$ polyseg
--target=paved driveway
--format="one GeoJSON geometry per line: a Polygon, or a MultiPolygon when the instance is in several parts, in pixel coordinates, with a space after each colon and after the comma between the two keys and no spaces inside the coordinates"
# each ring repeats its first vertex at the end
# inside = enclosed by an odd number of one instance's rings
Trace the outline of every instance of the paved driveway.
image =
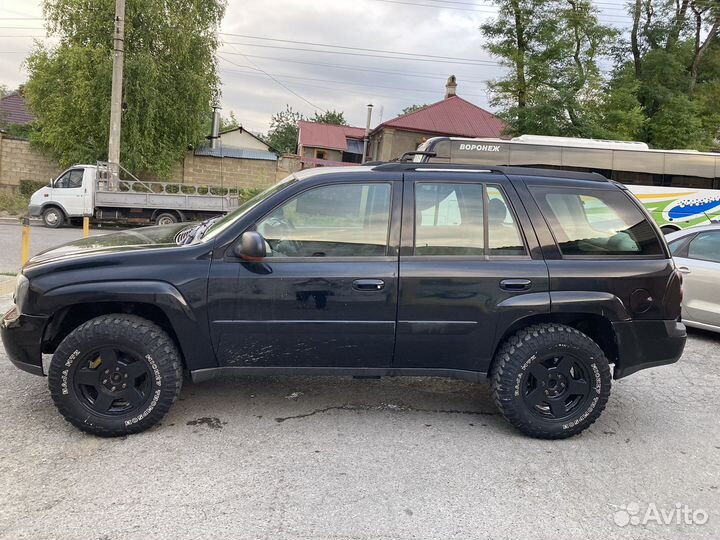
{"type": "Polygon", "coordinates": [[[341,378],[233,378],[185,387],[178,402],[160,426],[137,436],[108,440],[82,434],[63,421],[50,402],[45,380],[16,370],[0,349],[0,538],[164,539],[171,538],[330,539],[629,538],[720,538],[720,336],[693,332],[682,363],[636,374],[616,383],[606,412],[590,430],[571,440],[552,442],[529,439],[515,432],[496,413],[486,387],[463,382],[428,378],[368,380],[341,378]],[[695,524],[676,523],[676,504],[695,512],[695,524]],[[662,510],[673,525],[660,524],[662,510]]]}

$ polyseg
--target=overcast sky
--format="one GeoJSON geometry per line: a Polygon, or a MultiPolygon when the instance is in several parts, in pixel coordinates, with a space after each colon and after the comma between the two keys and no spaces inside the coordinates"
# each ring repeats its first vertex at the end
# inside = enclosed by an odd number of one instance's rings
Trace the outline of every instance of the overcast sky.
{"type": "MultiPolygon", "coordinates": [[[[396,116],[408,105],[434,102],[443,98],[446,79],[451,74],[457,75],[459,95],[478,105],[490,109],[485,81],[503,73],[483,47],[483,40],[478,28],[495,11],[488,0],[230,0],[221,30],[220,73],[223,85],[222,107],[224,116],[232,112],[248,130],[266,132],[272,114],[288,105],[308,116],[329,109],[341,110],[352,125],[364,126],[368,102],[374,104],[373,125],[396,116]],[[327,47],[287,41],[332,45],[327,47]]],[[[32,0],[1,0],[0,5],[0,83],[12,89],[25,80],[24,59],[32,48],[34,36],[44,36],[41,2],[32,0]]],[[[623,9],[623,0],[596,0],[603,22],[617,26],[628,18],[623,9]]]]}

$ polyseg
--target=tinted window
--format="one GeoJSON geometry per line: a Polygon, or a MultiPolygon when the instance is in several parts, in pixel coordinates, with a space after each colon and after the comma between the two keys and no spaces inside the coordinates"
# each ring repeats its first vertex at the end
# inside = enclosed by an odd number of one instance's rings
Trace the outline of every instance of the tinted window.
{"type": "Polygon", "coordinates": [[[317,257],[382,256],[386,255],[390,210],[391,188],[389,184],[369,184],[333,185],[315,188],[302,193],[280,206],[256,225],[256,229],[266,240],[269,246],[268,257],[317,257]]]}
{"type": "Polygon", "coordinates": [[[714,231],[709,232],[701,232],[691,241],[688,247],[688,258],[716,262],[720,262],[720,232],[714,231]]]}
{"type": "Polygon", "coordinates": [[[483,184],[417,183],[415,187],[415,255],[484,255],[483,184]]]}
{"type": "Polygon", "coordinates": [[[509,208],[507,201],[498,187],[492,186],[487,186],[488,204],[488,224],[489,232],[488,236],[489,250],[489,255],[525,255],[526,252],[517,225],[509,208]]]}
{"type": "Polygon", "coordinates": [[[512,213],[505,197],[499,187],[491,186],[486,189],[482,184],[462,183],[457,184],[445,183],[417,183],[415,189],[415,255],[441,255],[464,256],[501,255],[525,255],[526,251],[512,213]],[[488,237],[486,246],[486,227],[488,237]]]}
{"type": "Polygon", "coordinates": [[[622,191],[591,190],[576,188],[544,187],[535,187],[531,190],[549,224],[561,250],[564,255],[604,256],[643,255],[661,255],[663,251],[655,230],[642,213],[622,191]]]}

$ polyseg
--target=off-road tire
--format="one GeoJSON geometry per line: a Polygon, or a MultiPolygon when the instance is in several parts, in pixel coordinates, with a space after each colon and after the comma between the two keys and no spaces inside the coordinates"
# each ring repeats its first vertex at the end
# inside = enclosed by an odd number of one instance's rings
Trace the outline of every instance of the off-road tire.
{"type": "MultiPolygon", "coordinates": [[[[496,404],[502,415],[515,427],[529,436],[544,439],[562,439],[578,434],[594,423],[605,407],[610,394],[611,384],[610,370],[607,359],[598,345],[585,334],[571,327],[562,324],[546,323],[527,327],[517,332],[502,344],[495,357],[491,374],[492,392],[496,404]],[[553,362],[553,355],[572,358],[576,369],[586,374],[588,389],[586,396],[568,416],[562,419],[541,417],[540,414],[551,414],[548,400],[539,404],[539,408],[546,406],[547,411],[540,411],[527,403],[525,395],[527,381],[531,377],[530,370],[545,369],[543,362],[553,362]]],[[[541,388],[533,376],[531,381],[541,388]]]]}
{"type": "Polygon", "coordinates": [[[47,208],[42,212],[42,216],[43,222],[46,227],[53,228],[58,228],[62,226],[65,222],[65,217],[64,212],[60,209],[56,207],[52,206],[47,208]]]}
{"type": "MultiPolygon", "coordinates": [[[[49,368],[48,379],[49,388],[53,401],[63,417],[73,425],[83,431],[104,437],[122,436],[143,431],[154,425],[165,415],[177,398],[182,386],[182,364],[180,355],[174,341],[155,323],[134,315],[112,314],[98,317],[86,322],[71,332],[60,344],[54,354],[49,368]],[[92,398],[86,396],[94,391],[96,405],[100,386],[79,386],[80,376],[93,372],[93,363],[100,362],[100,370],[106,361],[101,359],[106,350],[120,351],[115,357],[115,365],[128,371],[132,368],[130,381],[137,370],[145,370],[144,374],[137,376],[136,385],[145,389],[146,394],[138,391],[137,406],[105,388],[101,389],[112,399],[107,413],[101,414],[93,410],[92,398]],[[126,413],[122,407],[131,407],[126,413]],[[122,351],[129,351],[125,357],[122,351]]],[[[105,376],[98,371],[100,382],[105,376]]]]}

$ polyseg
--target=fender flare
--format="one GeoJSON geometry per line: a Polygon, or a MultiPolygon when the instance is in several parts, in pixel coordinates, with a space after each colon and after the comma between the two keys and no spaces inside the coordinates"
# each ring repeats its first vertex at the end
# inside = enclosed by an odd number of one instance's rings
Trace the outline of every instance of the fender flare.
{"type": "Polygon", "coordinates": [[[552,291],[550,294],[550,313],[564,313],[593,314],[601,316],[611,322],[626,321],[632,319],[627,308],[620,298],[608,292],[588,291],[552,291]]]}
{"type": "Polygon", "coordinates": [[[63,309],[82,304],[109,303],[127,303],[151,305],[160,309],[167,318],[174,332],[188,369],[198,369],[217,366],[207,329],[202,330],[203,326],[186,299],[179,290],[170,283],[152,280],[130,280],[126,281],[111,281],[80,283],[63,286],[48,291],[43,294],[43,311],[54,316],[63,309]]]}
{"type": "Polygon", "coordinates": [[[44,212],[47,207],[53,207],[51,206],[57,207],[61,210],[66,218],[70,217],[70,215],[64,206],[60,203],[56,201],[49,201],[43,202],[40,206],[40,216],[44,212]]]}

